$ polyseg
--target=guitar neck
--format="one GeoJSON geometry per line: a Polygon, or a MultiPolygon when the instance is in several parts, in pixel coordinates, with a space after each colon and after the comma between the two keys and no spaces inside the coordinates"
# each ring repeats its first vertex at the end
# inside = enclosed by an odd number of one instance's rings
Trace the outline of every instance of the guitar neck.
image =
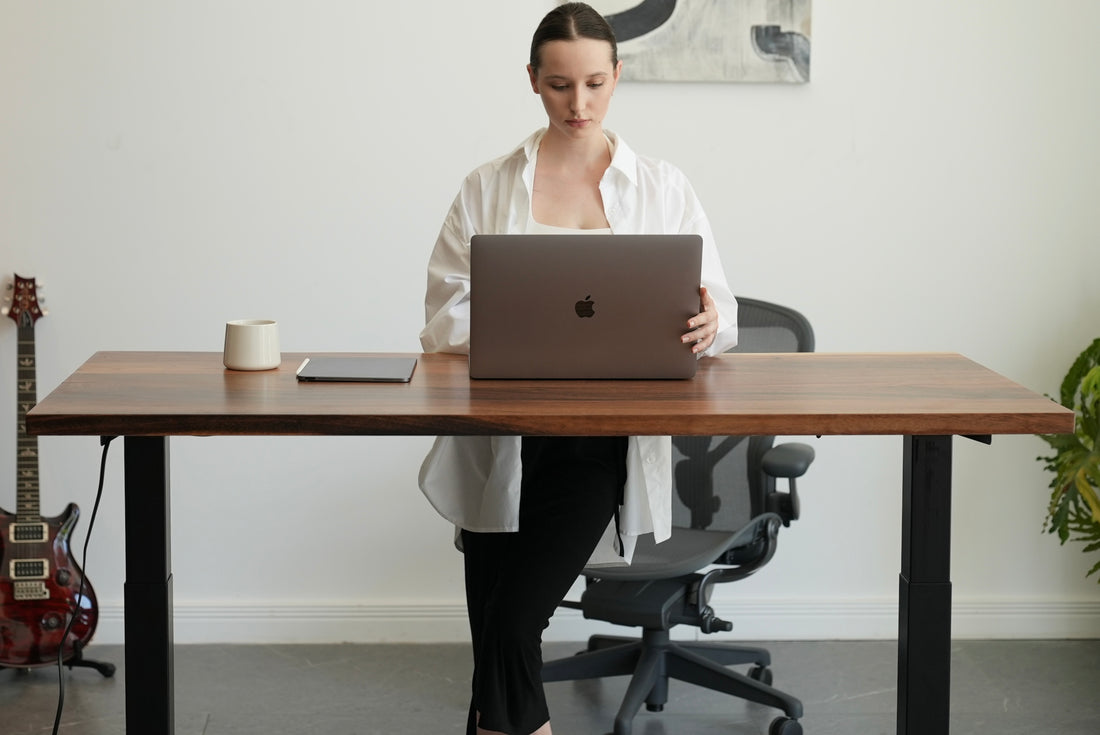
{"type": "Polygon", "coordinates": [[[16,514],[18,523],[35,523],[41,520],[39,498],[38,442],[36,436],[29,435],[26,430],[26,415],[36,404],[36,367],[33,323],[18,326],[17,387],[17,507],[16,514]]]}

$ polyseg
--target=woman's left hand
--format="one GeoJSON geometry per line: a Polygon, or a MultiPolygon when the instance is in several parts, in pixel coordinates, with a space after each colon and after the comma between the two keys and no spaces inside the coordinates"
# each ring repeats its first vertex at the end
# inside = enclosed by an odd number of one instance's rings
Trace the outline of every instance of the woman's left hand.
{"type": "Polygon", "coordinates": [[[682,336],[682,343],[686,344],[694,342],[692,352],[697,355],[709,348],[713,342],[718,330],[718,315],[715,303],[705,287],[700,286],[701,312],[688,320],[687,325],[689,331],[682,336]]]}

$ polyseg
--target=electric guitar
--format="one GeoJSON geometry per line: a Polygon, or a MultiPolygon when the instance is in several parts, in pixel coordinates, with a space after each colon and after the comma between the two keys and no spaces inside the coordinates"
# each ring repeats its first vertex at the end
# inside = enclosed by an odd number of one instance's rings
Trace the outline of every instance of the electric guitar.
{"type": "Polygon", "coordinates": [[[36,403],[36,369],[33,324],[46,313],[41,307],[34,279],[25,279],[16,275],[3,314],[11,317],[18,324],[16,510],[14,516],[0,509],[0,667],[27,668],[55,664],[60,653],[63,660],[80,659],[80,651],[93,634],[98,620],[97,604],[93,590],[71,554],[69,541],[79,516],[79,506],[70,503],[64,513],[54,518],[42,518],[39,509],[38,437],[27,435],[24,416],[36,403]]]}

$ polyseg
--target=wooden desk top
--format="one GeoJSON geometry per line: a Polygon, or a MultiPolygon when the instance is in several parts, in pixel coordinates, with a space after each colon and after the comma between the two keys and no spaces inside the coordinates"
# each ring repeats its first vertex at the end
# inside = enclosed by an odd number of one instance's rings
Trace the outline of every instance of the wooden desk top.
{"type": "Polygon", "coordinates": [[[580,435],[717,434],[832,435],[849,434],[1020,434],[1069,432],[1073,430],[1074,413],[957,354],[734,354],[702,360],[696,379],[686,381],[470,381],[464,355],[422,354],[412,381],[407,384],[297,383],[294,373],[306,354],[284,354],[281,368],[262,372],[237,372],[223,369],[220,352],[99,352],[28,413],[26,427],[33,435],[386,435],[573,434],[580,435]]]}

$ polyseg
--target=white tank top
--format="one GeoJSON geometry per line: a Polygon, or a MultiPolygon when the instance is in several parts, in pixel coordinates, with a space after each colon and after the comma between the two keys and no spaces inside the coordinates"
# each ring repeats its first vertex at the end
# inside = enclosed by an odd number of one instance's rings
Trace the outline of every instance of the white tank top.
{"type": "MultiPolygon", "coordinates": [[[[569,234],[583,234],[587,235],[598,234],[612,234],[611,227],[603,228],[588,229],[566,228],[543,224],[536,221],[529,207],[528,213],[527,234],[552,234],[556,235],[569,234]]],[[[610,153],[613,158],[615,147],[610,138],[605,135],[610,153]]],[[[536,148],[535,161],[537,161],[537,150],[536,148]]]]}
{"type": "Polygon", "coordinates": [[[526,234],[551,234],[555,235],[570,234],[581,234],[585,235],[604,234],[612,234],[611,228],[582,229],[559,227],[540,223],[534,220],[529,211],[526,234]]]}

